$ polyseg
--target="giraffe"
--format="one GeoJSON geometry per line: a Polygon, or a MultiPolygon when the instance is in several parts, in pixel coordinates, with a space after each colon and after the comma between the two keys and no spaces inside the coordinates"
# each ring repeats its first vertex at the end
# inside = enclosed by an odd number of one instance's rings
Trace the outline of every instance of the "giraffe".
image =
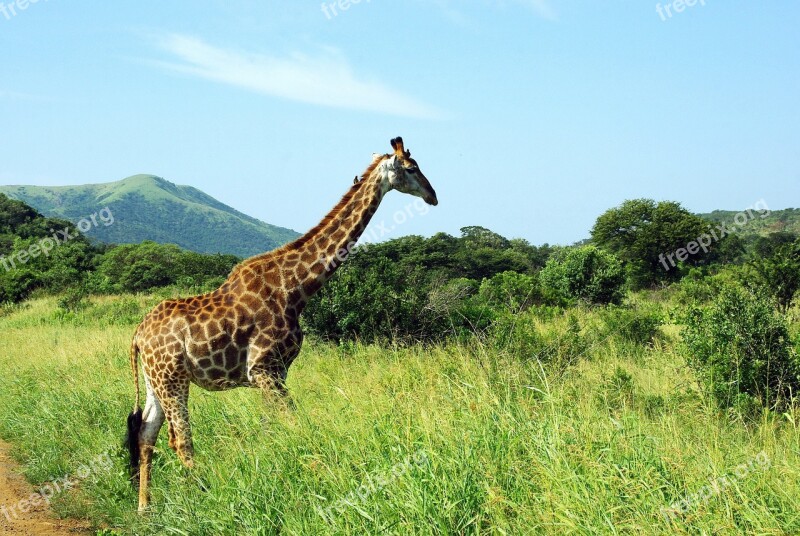
{"type": "Polygon", "coordinates": [[[139,483],[138,510],[143,513],[148,507],[154,445],[164,421],[168,423],[169,444],[186,468],[192,468],[194,452],[187,405],[190,383],[211,391],[242,387],[256,387],[267,393],[286,394],[285,381],[289,367],[300,351],[303,339],[299,318],[309,298],[325,284],[345,259],[375,213],[385,194],[394,190],[420,197],[430,205],[438,205],[436,193],[404,145],[402,137],[391,139],[392,153],[373,155],[373,161],[320,223],[299,238],[275,250],[249,258],[237,265],[219,288],[209,293],[188,298],[165,300],[149,312],[138,327],[132,340],[130,358],[136,394],[134,409],[128,417],[128,443],[133,481],[139,483]],[[142,364],[146,395],[144,409],[140,406],[139,359],[142,364]]]}

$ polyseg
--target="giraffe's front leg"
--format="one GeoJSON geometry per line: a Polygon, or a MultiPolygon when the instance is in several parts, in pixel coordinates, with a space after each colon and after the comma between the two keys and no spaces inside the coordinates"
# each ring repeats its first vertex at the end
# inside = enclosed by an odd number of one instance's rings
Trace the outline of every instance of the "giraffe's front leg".
{"type": "Polygon", "coordinates": [[[251,348],[249,354],[247,375],[250,383],[261,390],[267,400],[275,399],[289,400],[289,393],[285,383],[288,372],[287,359],[272,347],[269,348],[255,351],[251,348]]]}
{"type": "Polygon", "coordinates": [[[298,325],[283,332],[278,336],[268,336],[263,332],[252,339],[248,349],[247,374],[249,382],[260,389],[268,401],[279,400],[292,405],[286,385],[286,380],[289,367],[300,351],[303,335],[298,325]]]}
{"type": "Polygon", "coordinates": [[[248,379],[251,384],[259,389],[264,395],[269,400],[276,398],[281,399],[289,399],[289,394],[285,383],[288,370],[271,367],[267,367],[257,364],[248,369],[248,379]]]}

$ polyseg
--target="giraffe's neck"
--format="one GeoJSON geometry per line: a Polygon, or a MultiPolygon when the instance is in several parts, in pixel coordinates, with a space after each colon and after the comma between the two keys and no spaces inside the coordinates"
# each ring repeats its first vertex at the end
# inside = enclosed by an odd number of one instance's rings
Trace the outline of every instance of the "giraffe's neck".
{"type": "Polygon", "coordinates": [[[304,235],[288,245],[278,256],[279,263],[283,264],[284,278],[290,291],[300,303],[296,303],[302,309],[306,301],[326,283],[350,253],[377,210],[387,190],[373,166],[364,175],[363,179],[352,186],[342,199],[323,219],[319,224],[304,235]]]}
{"type": "Polygon", "coordinates": [[[332,276],[335,271],[349,255],[371,220],[377,209],[385,193],[377,181],[372,181],[353,185],[357,190],[349,202],[338,212],[333,211],[322,221],[329,221],[328,225],[312,239],[309,248],[317,254],[318,262],[325,267],[323,274],[323,282],[332,276]]]}

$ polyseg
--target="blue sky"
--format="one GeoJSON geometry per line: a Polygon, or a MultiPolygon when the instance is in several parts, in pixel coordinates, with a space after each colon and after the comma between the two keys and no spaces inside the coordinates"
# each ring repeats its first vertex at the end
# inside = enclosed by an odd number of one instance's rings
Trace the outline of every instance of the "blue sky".
{"type": "MultiPolygon", "coordinates": [[[[762,199],[773,209],[800,206],[800,31],[800,3],[704,0],[680,9],[674,2],[537,0],[362,0],[343,11],[335,1],[292,0],[85,2],[46,0],[26,4],[0,0],[0,125],[0,184],[56,185],[107,182],[138,173],[153,173],[176,183],[193,185],[236,208],[270,223],[305,231],[318,221],[370,161],[372,152],[388,152],[390,138],[400,134],[436,189],[441,203],[425,215],[416,213],[383,238],[445,231],[457,235],[461,226],[483,225],[508,237],[522,237],[534,243],[570,243],[586,237],[597,215],[629,198],[645,197],[680,201],[689,210],[743,209],[762,199]]],[[[412,200],[392,191],[376,217],[389,221],[412,200]]]]}

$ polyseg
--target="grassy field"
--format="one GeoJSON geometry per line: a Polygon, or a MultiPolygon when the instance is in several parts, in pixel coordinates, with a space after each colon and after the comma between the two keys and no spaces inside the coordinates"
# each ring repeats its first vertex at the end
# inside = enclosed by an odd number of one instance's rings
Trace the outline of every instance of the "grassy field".
{"type": "Polygon", "coordinates": [[[570,319],[526,320],[525,328],[551,334],[570,333],[583,343],[571,349],[571,366],[541,363],[532,355],[525,360],[478,341],[435,347],[388,348],[354,345],[338,347],[309,341],[289,373],[289,385],[295,407],[266,402],[254,389],[212,393],[193,388],[190,404],[198,466],[189,474],[166,444],[166,429],[162,430],[154,472],[153,511],[145,517],[136,516],[136,495],[128,480],[121,446],[125,419],[134,401],[128,362],[128,344],[138,318],[158,297],[93,298],[91,306],[77,313],[65,313],[51,297],[0,311],[0,436],[12,443],[30,481],[41,486],[71,476],[72,488],[55,496],[53,506],[60,515],[90,518],[102,533],[158,534],[800,534],[800,413],[775,415],[749,420],[720,412],[701,393],[679,350],[676,326],[665,325],[652,345],[635,344],[614,333],[600,336],[598,312],[577,310],[570,319]]]}

